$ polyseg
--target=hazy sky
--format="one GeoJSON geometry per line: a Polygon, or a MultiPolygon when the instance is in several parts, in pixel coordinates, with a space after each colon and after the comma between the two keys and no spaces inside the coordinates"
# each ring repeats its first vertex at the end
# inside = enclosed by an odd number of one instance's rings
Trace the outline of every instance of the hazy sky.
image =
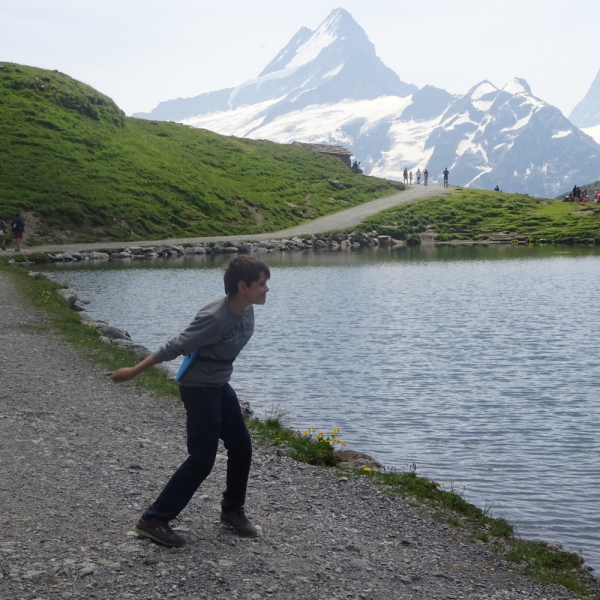
{"type": "Polygon", "coordinates": [[[340,6],[348,10],[365,30],[381,59],[404,81],[421,87],[429,83],[460,95],[485,78],[500,87],[516,75],[528,81],[535,95],[561,109],[566,116],[585,94],[600,68],[600,13],[597,0],[425,0],[406,2],[399,0],[211,0],[0,0],[0,60],[62,71],[112,97],[127,114],[150,110],[163,100],[194,96],[206,90],[234,86],[256,76],[302,26],[315,29],[331,10],[340,6]]]}

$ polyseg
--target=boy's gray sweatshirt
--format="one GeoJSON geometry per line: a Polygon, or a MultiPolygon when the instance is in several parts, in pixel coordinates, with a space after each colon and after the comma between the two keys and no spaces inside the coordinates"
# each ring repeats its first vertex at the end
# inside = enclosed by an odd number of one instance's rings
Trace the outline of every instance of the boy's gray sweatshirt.
{"type": "Polygon", "coordinates": [[[178,336],[169,341],[153,354],[154,360],[158,363],[172,360],[182,355],[188,355],[200,348],[199,358],[192,364],[179,382],[180,386],[192,386],[215,387],[228,383],[233,370],[232,363],[249,340],[254,330],[254,313],[252,304],[239,316],[234,315],[229,307],[228,297],[222,299],[211,303],[200,310],[187,328],[178,336]],[[209,360],[202,360],[203,356],[209,360]]]}

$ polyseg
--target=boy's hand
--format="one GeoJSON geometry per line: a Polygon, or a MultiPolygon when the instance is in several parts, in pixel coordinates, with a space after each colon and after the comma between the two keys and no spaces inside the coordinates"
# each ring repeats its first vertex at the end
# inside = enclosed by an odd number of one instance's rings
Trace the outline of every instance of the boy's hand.
{"type": "Polygon", "coordinates": [[[132,379],[148,368],[156,364],[152,354],[134,367],[126,367],[119,369],[112,373],[111,380],[115,383],[120,383],[128,381],[132,379]]]}
{"type": "Polygon", "coordinates": [[[120,383],[128,381],[134,378],[137,374],[137,369],[125,367],[117,370],[118,371],[113,372],[111,376],[111,380],[115,383],[120,383]]]}

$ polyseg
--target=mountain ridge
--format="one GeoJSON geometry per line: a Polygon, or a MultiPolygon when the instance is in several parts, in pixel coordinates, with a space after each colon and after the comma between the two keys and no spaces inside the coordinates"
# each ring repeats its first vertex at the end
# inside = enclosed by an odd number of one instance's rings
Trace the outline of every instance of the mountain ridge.
{"type": "MultiPolygon", "coordinates": [[[[290,143],[294,141],[344,145],[361,161],[366,174],[402,180],[404,170],[428,169],[431,183],[441,183],[443,169],[450,168],[452,182],[464,186],[479,186],[490,190],[499,184],[505,191],[553,198],[568,184],[597,179],[600,175],[600,145],[565,118],[559,110],[534,96],[527,81],[516,76],[499,89],[487,79],[480,82],[463,95],[455,96],[433,86],[417,87],[405,83],[381,62],[366,33],[347,11],[337,8],[313,31],[303,27],[263,70],[259,77],[243,83],[232,91],[219,109],[210,108],[193,115],[195,102],[208,106],[214,95],[189,100],[185,111],[172,112],[185,124],[236,136],[290,143]]],[[[168,107],[162,104],[145,118],[159,117],[168,107]]]]}
{"type": "Polygon", "coordinates": [[[594,80],[590,88],[583,99],[579,102],[570,114],[569,118],[574,124],[580,128],[590,128],[600,125],[600,70],[594,80]]]}

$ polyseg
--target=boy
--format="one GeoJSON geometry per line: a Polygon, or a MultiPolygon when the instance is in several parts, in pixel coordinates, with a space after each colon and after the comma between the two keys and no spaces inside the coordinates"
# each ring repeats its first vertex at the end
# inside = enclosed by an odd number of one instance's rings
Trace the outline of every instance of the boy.
{"type": "Polygon", "coordinates": [[[168,523],[184,509],[199,486],[209,474],[215,461],[219,439],[223,440],[228,454],[226,487],[221,504],[221,523],[234,529],[242,536],[255,537],[259,531],[245,516],[244,505],[252,452],[251,442],[235,392],[228,383],[233,369],[231,365],[253,334],[254,320],[253,304],[265,304],[270,272],[266,264],[252,257],[242,256],[230,260],[224,275],[225,297],[202,308],[185,331],[134,367],[116,370],[111,377],[114,383],[118,383],[130,380],[146,369],[156,364],[171,360],[181,355],[188,355],[177,376],[181,397],[187,413],[187,441],[189,456],[171,478],[158,498],[144,513],[135,528],[137,534],[169,546],[182,546],[186,539],[172,530],[168,523]]]}

